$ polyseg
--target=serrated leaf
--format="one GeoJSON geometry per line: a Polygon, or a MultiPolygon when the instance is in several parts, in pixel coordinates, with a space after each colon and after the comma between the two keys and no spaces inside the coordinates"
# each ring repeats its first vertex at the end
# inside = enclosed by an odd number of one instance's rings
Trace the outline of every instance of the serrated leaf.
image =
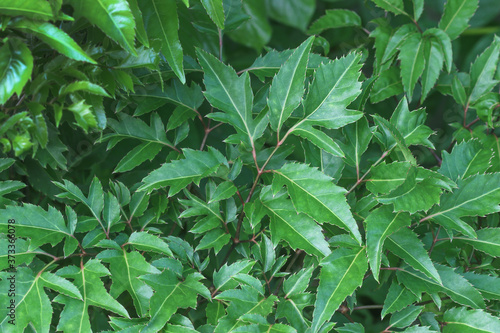
{"type": "Polygon", "coordinates": [[[471,88],[468,103],[475,103],[480,97],[491,90],[494,86],[498,84],[498,80],[494,79],[500,55],[500,38],[496,36],[491,45],[480,55],[477,58],[471,66],[471,88]]]}
{"type": "Polygon", "coordinates": [[[96,84],[86,81],[77,81],[71,83],[67,85],[62,86],[59,92],[60,95],[64,95],[74,93],[79,91],[83,91],[89,93],[106,97],[111,97],[102,87],[96,84]]]}
{"type": "Polygon", "coordinates": [[[216,24],[219,29],[224,29],[224,20],[225,22],[224,14],[223,1],[221,0],[201,0],[201,1],[212,21],[216,24]]]}
{"type": "Polygon", "coordinates": [[[429,277],[441,284],[442,282],[440,276],[430,258],[422,243],[414,232],[407,228],[403,228],[390,235],[385,243],[386,248],[394,254],[403,259],[404,261],[415,269],[420,271],[429,277]]]}
{"type": "Polygon", "coordinates": [[[404,10],[404,5],[403,0],[372,0],[377,6],[387,11],[389,11],[397,15],[403,14],[404,15],[409,16],[404,10]]]}
{"type": "Polygon", "coordinates": [[[319,34],[325,30],[333,28],[350,27],[357,27],[361,26],[361,19],[357,13],[353,11],[341,9],[327,9],[324,15],[311,24],[308,30],[308,34],[319,34]]]}
{"type": "Polygon", "coordinates": [[[352,103],[361,93],[361,82],[358,81],[362,64],[360,64],[361,59],[361,55],[356,53],[351,53],[346,56],[320,65],[315,73],[314,79],[304,102],[305,117],[297,123],[289,130],[290,134],[296,128],[312,126],[320,126],[332,129],[339,128],[357,120],[362,116],[363,112],[347,109],[348,105],[352,103]]]}
{"type": "Polygon", "coordinates": [[[285,297],[287,298],[304,292],[308,286],[314,269],[314,267],[309,267],[298,272],[294,274],[285,280],[283,284],[283,290],[285,293],[285,297]]]}
{"type": "Polygon", "coordinates": [[[60,53],[72,59],[96,64],[96,62],[82,50],[80,46],[68,35],[62,30],[47,22],[35,21],[34,20],[18,19],[9,25],[13,28],[31,32],[60,53]]]}
{"type": "Polygon", "coordinates": [[[222,291],[234,288],[239,284],[233,280],[236,275],[241,274],[247,274],[256,262],[247,260],[242,260],[234,263],[230,265],[225,264],[216,272],[214,272],[213,277],[214,286],[215,286],[217,290],[221,290],[222,291]]]}
{"type": "Polygon", "coordinates": [[[283,124],[297,107],[301,101],[304,93],[304,82],[309,54],[314,37],[310,37],[305,41],[292,53],[290,57],[283,65],[273,80],[270,88],[269,95],[268,104],[270,112],[270,124],[272,129],[279,133],[283,124]]]}
{"type": "Polygon", "coordinates": [[[3,0],[0,6],[0,12],[5,15],[14,16],[23,16],[28,17],[32,19],[42,20],[46,21],[54,19],[53,13],[50,5],[47,1],[41,0],[27,0],[22,2],[14,0],[3,0]]]}
{"type": "Polygon", "coordinates": [[[381,314],[382,319],[388,314],[396,312],[401,310],[420,299],[414,294],[406,288],[402,287],[395,281],[393,281],[390,287],[385,300],[381,314]]]}
{"type": "Polygon", "coordinates": [[[139,250],[156,252],[165,254],[168,256],[173,256],[173,255],[167,243],[162,240],[158,237],[154,235],[150,234],[146,232],[133,232],[130,236],[127,243],[132,245],[139,250]]]}
{"type": "Polygon", "coordinates": [[[463,276],[478,290],[485,299],[492,300],[500,300],[500,280],[498,277],[482,274],[476,274],[472,272],[466,272],[461,274],[463,276]]]}
{"type": "Polygon", "coordinates": [[[401,269],[397,272],[398,280],[399,281],[415,294],[419,295],[423,292],[429,293],[442,292],[449,296],[454,301],[460,304],[466,305],[473,308],[485,308],[484,300],[479,292],[464,278],[455,272],[453,268],[435,264],[435,266],[440,276],[442,283],[442,285],[420,273],[410,268],[401,269]]]}
{"type": "Polygon", "coordinates": [[[33,68],[33,57],[28,47],[19,39],[12,38],[0,48],[0,105],[5,104],[15,92],[19,97],[24,87],[30,78],[33,68]]]}
{"type": "Polygon", "coordinates": [[[426,98],[431,89],[433,88],[438,79],[442,69],[444,61],[444,56],[442,52],[442,48],[440,42],[435,38],[428,38],[424,40],[424,57],[426,66],[423,72],[421,81],[422,85],[422,91],[421,102],[423,102],[426,98]]]}
{"type": "Polygon", "coordinates": [[[420,34],[412,34],[402,43],[398,59],[401,61],[401,76],[404,88],[409,100],[411,101],[416,83],[424,71],[425,67],[425,43],[420,34]]]}
{"type": "Polygon", "coordinates": [[[270,186],[261,191],[261,197],[262,204],[267,213],[270,217],[271,221],[270,230],[271,228],[271,237],[274,244],[281,240],[287,241],[293,249],[298,248],[310,254],[316,255],[321,258],[331,253],[327,243],[324,239],[321,227],[317,225],[315,221],[307,215],[302,213],[298,214],[295,210],[291,201],[287,199],[283,190],[280,194],[273,196],[270,186]]]}
{"type": "Polygon", "coordinates": [[[75,15],[85,17],[88,21],[97,26],[108,36],[119,44],[131,54],[136,55],[134,44],[135,36],[135,21],[127,0],[67,0],[73,6],[75,15]]]}
{"type": "Polygon", "coordinates": [[[373,132],[368,123],[367,119],[364,117],[359,120],[353,124],[349,124],[342,129],[343,134],[346,139],[345,144],[344,142],[340,143],[342,150],[345,154],[345,159],[348,164],[356,168],[358,174],[359,173],[360,167],[361,157],[367,149],[370,142],[373,136],[373,132]]]}
{"type": "Polygon", "coordinates": [[[385,239],[399,229],[410,224],[410,217],[408,213],[401,212],[393,213],[393,209],[389,206],[383,206],[372,211],[365,220],[366,226],[366,239],[367,253],[371,269],[374,277],[377,282],[379,281],[379,274],[381,262],[381,258],[385,239]]]}
{"type": "Polygon", "coordinates": [[[476,231],[477,238],[458,237],[454,237],[453,240],[458,240],[465,243],[472,245],[475,249],[488,254],[495,257],[500,257],[500,228],[484,228],[476,231]]]}
{"type": "Polygon", "coordinates": [[[306,213],[320,223],[326,222],[337,225],[347,230],[358,243],[361,244],[361,237],[356,223],[352,216],[344,195],[346,190],[334,184],[331,178],[315,168],[310,167],[304,164],[288,163],[280,169],[274,171],[274,177],[272,186],[274,193],[284,185],[286,185],[295,208],[300,212],[306,213]]]}
{"type": "Polygon", "coordinates": [[[210,231],[205,234],[196,248],[195,251],[209,249],[213,248],[216,254],[222,249],[222,247],[229,243],[230,239],[231,239],[231,235],[227,233],[220,229],[216,229],[210,231]]]}
{"type": "Polygon", "coordinates": [[[440,205],[431,211],[431,215],[427,216],[422,220],[432,219],[446,228],[459,231],[472,238],[477,238],[476,233],[472,227],[460,219],[461,217],[470,216],[486,215],[500,211],[500,185],[500,173],[491,173],[493,174],[475,175],[463,180],[459,179],[457,182],[458,189],[451,193],[446,193],[442,195],[440,205]]]}
{"type": "Polygon", "coordinates": [[[216,171],[219,165],[224,164],[228,164],[223,155],[215,149],[209,147],[209,151],[197,151],[190,149],[183,149],[185,159],[181,160],[175,160],[169,163],[163,164],[159,169],[155,170],[143,179],[143,184],[137,191],[149,191],[163,187],[170,186],[169,196],[173,196],[192,182],[198,184],[201,179],[216,171]]]}
{"type": "Polygon", "coordinates": [[[424,307],[422,306],[416,306],[412,305],[399,312],[392,315],[390,321],[390,325],[393,327],[399,328],[403,328],[410,325],[415,321],[418,316],[422,311],[424,307]]]}
{"type": "Polygon", "coordinates": [[[402,153],[406,161],[410,162],[410,164],[415,165],[417,164],[415,159],[408,147],[403,136],[399,130],[391,123],[385,119],[377,115],[371,115],[382,132],[385,138],[391,139],[386,141],[386,148],[389,150],[396,146],[397,146],[402,153]]]}
{"type": "Polygon", "coordinates": [[[329,136],[324,132],[320,130],[315,129],[311,126],[303,125],[294,129],[293,134],[308,140],[313,144],[319,148],[335,156],[340,157],[344,156],[343,152],[337,143],[329,136]]]}
{"type": "Polygon", "coordinates": [[[478,140],[471,140],[467,141],[464,141],[454,146],[451,153],[444,151],[442,153],[442,164],[438,171],[444,175],[455,181],[459,179],[464,179],[476,174],[481,174],[486,172],[490,166],[491,152],[483,148],[482,143],[478,140]]]}
{"type": "Polygon", "coordinates": [[[500,319],[489,314],[481,310],[470,310],[463,308],[452,308],[444,313],[443,318],[446,322],[443,331],[444,333],[461,332],[465,333],[482,332],[490,332],[492,333],[500,331],[500,319]]]}
{"type": "Polygon", "coordinates": [[[446,32],[452,40],[457,38],[469,25],[468,23],[470,19],[474,14],[478,6],[478,0],[448,0],[445,6],[444,12],[442,17],[439,23],[439,28],[446,32]]]}
{"type": "Polygon", "coordinates": [[[161,45],[160,49],[175,74],[183,84],[186,82],[183,65],[183,56],[182,47],[178,37],[179,23],[176,2],[175,0],[140,0],[139,4],[144,20],[146,31],[150,39],[157,39],[161,41],[161,45]]]}
{"type": "Polygon", "coordinates": [[[90,331],[90,324],[88,310],[88,306],[99,307],[106,310],[111,311],[124,317],[130,318],[126,309],[115,299],[108,294],[100,277],[111,275],[110,272],[101,264],[99,260],[92,259],[83,264],[81,269],[75,266],[66,266],[57,271],[56,274],[62,277],[74,279],[73,283],[76,285],[83,297],[83,300],[79,300],[62,295],[55,296],[54,302],[60,303],[65,305],[61,313],[57,329],[68,332],[90,331]]]}
{"type": "Polygon", "coordinates": [[[373,86],[372,91],[370,95],[370,101],[373,103],[378,103],[390,97],[404,93],[404,88],[402,82],[400,74],[400,69],[397,67],[390,67],[390,68],[380,73],[377,78],[373,86]]]}
{"type": "Polygon", "coordinates": [[[104,262],[111,263],[109,267],[113,282],[110,289],[110,295],[117,299],[124,291],[128,291],[133,300],[137,313],[141,316],[146,315],[149,305],[149,301],[153,293],[152,289],[137,277],[146,274],[159,274],[160,271],[148,263],[142,255],[137,251],[127,252],[122,249],[120,251],[114,250],[106,250],[99,253],[96,257],[104,262]]]}
{"type": "Polygon", "coordinates": [[[144,281],[153,288],[155,292],[150,301],[150,312],[151,319],[147,324],[140,332],[147,333],[157,332],[163,328],[178,308],[197,308],[197,295],[200,294],[207,299],[211,299],[209,290],[199,281],[204,277],[198,273],[193,273],[187,276],[184,281],[179,281],[178,277],[171,271],[167,269],[160,274],[150,274],[141,276],[140,279],[144,281]]]}
{"type": "Polygon", "coordinates": [[[355,249],[348,249],[342,248],[334,251],[327,257],[322,260],[321,264],[322,268],[319,277],[320,281],[313,316],[313,320],[311,328],[311,332],[318,332],[324,322],[329,321],[333,314],[338,308],[345,298],[353,293],[362,283],[364,275],[368,268],[368,264],[364,247],[355,249]]]}
{"type": "Polygon", "coordinates": [[[143,163],[144,161],[149,160],[151,161],[161,150],[164,147],[160,144],[152,142],[146,142],[137,146],[126,154],[120,161],[113,172],[115,173],[120,172],[124,172],[129,171],[133,169],[143,163]]]}
{"type": "Polygon", "coordinates": [[[232,182],[228,181],[222,183],[218,186],[210,199],[209,203],[215,202],[227,199],[233,196],[237,191],[237,189],[232,182]]]}
{"type": "Polygon", "coordinates": [[[204,72],[205,96],[212,106],[224,112],[213,113],[210,118],[223,122],[231,124],[239,132],[248,136],[250,145],[261,135],[260,130],[257,132],[257,125],[252,116],[253,93],[250,84],[250,78],[247,71],[239,77],[231,67],[225,65],[213,56],[201,50],[197,50],[197,55],[204,72]]]}
{"type": "Polygon", "coordinates": [[[451,41],[450,37],[443,30],[436,28],[432,28],[426,30],[423,35],[426,36],[430,36],[434,37],[436,41],[440,44],[442,53],[444,58],[445,65],[448,73],[450,73],[453,65],[453,53],[451,41]]]}

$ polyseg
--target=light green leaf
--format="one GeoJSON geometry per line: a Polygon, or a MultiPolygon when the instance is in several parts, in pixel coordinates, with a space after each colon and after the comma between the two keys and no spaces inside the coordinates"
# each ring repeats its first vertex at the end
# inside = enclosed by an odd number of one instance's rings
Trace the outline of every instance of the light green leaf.
{"type": "Polygon", "coordinates": [[[186,82],[183,66],[183,56],[182,47],[180,43],[178,34],[179,24],[176,2],[175,0],[140,0],[139,4],[144,20],[146,32],[151,40],[156,39],[161,40],[161,45],[160,49],[175,74],[183,84],[186,82]]]}
{"type": "Polygon", "coordinates": [[[362,283],[364,275],[368,269],[368,265],[364,247],[354,249],[349,249],[343,248],[336,250],[327,257],[322,260],[320,264],[322,266],[319,278],[319,284],[316,301],[314,307],[313,320],[311,328],[311,332],[318,332],[325,321],[329,321],[334,313],[347,296],[351,295],[362,283]]]}
{"type": "Polygon", "coordinates": [[[231,239],[231,235],[226,233],[220,229],[215,229],[206,233],[200,241],[198,245],[195,250],[204,250],[213,248],[216,254],[222,249],[222,247],[229,243],[230,239],[231,239]]]}
{"type": "Polygon", "coordinates": [[[77,81],[69,84],[65,85],[60,88],[59,95],[63,96],[67,94],[74,93],[80,91],[88,92],[89,93],[106,97],[111,97],[102,87],[96,84],[86,81],[77,81]]]}
{"type": "Polygon", "coordinates": [[[0,197],[23,188],[27,185],[19,181],[0,181],[0,197]]]}
{"type": "Polygon", "coordinates": [[[80,46],[68,35],[63,31],[51,24],[46,22],[28,20],[24,19],[19,19],[14,21],[9,25],[13,28],[18,29],[32,33],[56,50],[62,54],[72,59],[96,64],[96,62],[82,50],[80,46]]]}
{"type": "Polygon", "coordinates": [[[320,130],[315,129],[311,126],[304,125],[294,129],[293,134],[308,140],[314,145],[335,156],[342,157],[345,155],[337,143],[329,136],[324,132],[320,130]]]}
{"type": "Polygon", "coordinates": [[[160,238],[154,235],[150,234],[146,232],[133,232],[130,236],[127,243],[133,245],[137,249],[143,251],[149,251],[166,254],[168,256],[173,256],[172,252],[169,247],[167,243],[160,238]]]}
{"type": "Polygon", "coordinates": [[[138,4],[138,0],[128,0],[129,5],[132,13],[134,17],[136,24],[135,28],[136,30],[137,37],[141,44],[145,46],[147,49],[150,46],[148,37],[145,29],[142,12],[141,12],[138,4]]]}
{"type": "Polygon", "coordinates": [[[463,276],[478,290],[485,299],[492,300],[500,300],[500,278],[488,275],[480,274],[475,274],[472,272],[466,272],[461,274],[463,276]]]}
{"type": "Polygon", "coordinates": [[[135,38],[135,21],[127,0],[66,0],[73,6],[75,15],[85,17],[91,23],[97,26],[109,37],[115,41],[132,54],[136,55],[134,44],[135,38]]]}
{"type": "Polygon", "coordinates": [[[378,283],[381,262],[381,258],[385,239],[402,227],[410,225],[410,217],[408,213],[401,212],[393,213],[393,209],[389,206],[383,206],[372,211],[365,220],[366,226],[366,239],[367,253],[370,265],[374,278],[378,283]]]}
{"type": "Polygon", "coordinates": [[[221,0],[201,0],[201,1],[212,21],[216,24],[219,29],[224,29],[224,20],[225,22],[224,14],[223,1],[221,0]]]}
{"type": "Polygon", "coordinates": [[[420,34],[412,34],[401,45],[398,59],[401,61],[401,76],[404,88],[409,100],[411,101],[415,86],[419,78],[422,74],[425,68],[425,43],[420,34]]]}
{"type": "Polygon", "coordinates": [[[444,57],[444,60],[448,73],[450,73],[453,65],[453,53],[451,41],[450,37],[443,30],[436,28],[432,28],[426,30],[422,36],[430,36],[434,37],[437,42],[441,45],[441,51],[444,57]]]}
{"type": "Polygon", "coordinates": [[[425,63],[426,65],[422,75],[421,84],[422,82],[422,91],[421,102],[423,102],[426,98],[431,89],[433,88],[438,79],[442,69],[444,61],[444,56],[442,52],[442,48],[437,38],[425,38],[424,41],[424,51],[425,63]]]}
{"type": "Polygon", "coordinates": [[[24,16],[33,19],[42,20],[46,21],[54,19],[53,13],[50,5],[47,1],[43,0],[25,0],[21,1],[13,0],[3,0],[0,4],[0,11],[3,15],[16,16],[24,16]]]}
{"type": "Polygon", "coordinates": [[[424,0],[413,0],[414,17],[415,21],[418,21],[424,9],[424,0]]]}
{"type": "Polygon", "coordinates": [[[492,315],[481,310],[469,310],[463,307],[459,308],[457,307],[449,310],[444,313],[443,320],[446,321],[446,325],[444,326],[443,333],[452,333],[457,332],[470,333],[487,332],[494,333],[500,331],[500,319],[492,315]]]}
{"type": "Polygon", "coordinates": [[[310,37],[305,41],[292,53],[290,57],[283,65],[273,80],[270,88],[269,95],[268,104],[270,112],[270,124],[273,130],[279,133],[283,124],[297,107],[301,101],[304,93],[304,83],[308,58],[314,37],[310,37]]]}
{"type": "Polygon", "coordinates": [[[261,192],[261,200],[266,212],[270,217],[271,221],[270,227],[272,240],[274,244],[278,243],[281,239],[289,243],[292,248],[298,248],[303,250],[309,254],[313,254],[321,258],[331,253],[327,243],[324,238],[321,227],[317,225],[315,221],[307,215],[302,213],[298,214],[295,210],[291,201],[286,198],[284,191],[274,196],[273,195],[270,187],[266,187],[261,192]]]}
{"type": "Polygon", "coordinates": [[[368,123],[367,119],[363,117],[355,123],[345,126],[342,130],[343,134],[346,139],[345,144],[344,142],[340,143],[342,150],[345,154],[345,159],[348,164],[356,168],[358,174],[359,173],[360,167],[361,157],[367,149],[370,142],[373,136],[373,132],[368,123]]]}
{"type": "Polygon", "coordinates": [[[403,136],[399,130],[391,123],[385,119],[377,115],[372,115],[373,118],[378,126],[380,131],[384,134],[384,137],[389,139],[385,144],[387,150],[391,150],[393,147],[397,146],[402,153],[406,161],[410,162],[410,164],[415,165],[417,164],[415,159],[408,147],[403,136]]]}
{"type": "Polygon", "coordinates": [[[392,315],[390,321],[390,325],[393,327],[399,328],[403,328],[410,325],[415,321],[418,316],[422,311],[424,307],[422,306],[416,306],[412,305],[399,312],[392,315]]]}
{"type": "Polygon", "coordinates": [[[163,164],[160,168],[155,170],[143,179],[143,185],[137,190],[142,191],[146,190],[149,191],[163,187],[170,186],[169,196],[173,196],[192,182],[198,185],[201,179],[216,171],[219,166],[223,164],[227,165],[227,162],[222,154],[209,146],[209,151],[197,151],[190,149],[183,149],[185,159],[181,160],[175,160],[169,163],[163,164]]]}
{"type": "Polygon", "coordinates": [[[316,168],[310,167],[304,164],[290,163],[284,166],[280,169],[274,171],[274,177],[272,187],[275,193],[284,185],[286,185],[295,208],[300,212],[306,213],[320,223],[324,222],[334,224],[346,229],[359,244],[361,244],[361,237],[356,223],[352,216],[350,208],[345,199],[345,189],[334,184],[331,177],[327,176],[316,168]]]}
{"type": "Polygon", "coordinates": [[[308,34],[319,34],[325,30],[333,28],[350,27],[361,27],[361,19],[357,13],[353,11],[341,9],[328,9],[323,16],[318,19],[312,23],[308,30],[308,34]]]}
{"type": "Polygon", "coordinates": [[[209,203],[215,202],[227,199],[233,196],[237,191],[236,185],[235,187],[232,182],[228,181],[222,183],[218,186],[210,199],[209,203]]]}
{"type": "Polygon", "coordinates": [[[7,41],[0,49],[0,105],[5,104],[15,92],[19,98],[24,87],[30,78],[33,68],[33,57],[29,49],[20,39],[12,38],[7,41]]]}
{"type": "Polygon", "coordinates": [[[287,298],[291,296],[297,295],[304,292],[308,286],[314,269],[314,267],[309,267],[298,272],[292,275],[285,280],[283,284],[283,290],[287,298]]]}
{"type": "Polygon", "coordinates": [[[385,247],[391,252],[404,260],[404,261],[415,269],[420,271],[429,277],[441,284],[442,282],[438,272],[437,271],[422,243],[414,232],[407,228],[403,228],[390,235],[385,243],[385,247]]]}
{"type": "Polygon", "coordinates": [[[448,0],[445,6],[444,13],[439,23],[439,28],[446,32],[452,40],[456,39],[463,31],[467,29],[469,25],[468,23],[470,19],[474,14],[478,6],[478,0],[448,0]]]}
{"type": "Polygon", "coordinates": [[[244,260],[240,260],[230,265],[224,264],[218,271],[213,273],[213,282],[216,289],[222,291],[235,288],[239,284],[234,279],[235,276],[239,274],[247,274],[255,263],[254,261],[244,260]]]}

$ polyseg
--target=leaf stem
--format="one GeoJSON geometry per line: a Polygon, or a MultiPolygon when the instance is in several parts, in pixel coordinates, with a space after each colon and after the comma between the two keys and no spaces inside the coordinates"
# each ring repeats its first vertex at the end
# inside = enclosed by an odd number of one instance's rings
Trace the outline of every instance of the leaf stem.
{"type": "Polygon", "coordinates": [[[390,150],[383,152],[382,156],[373,164],[370,167],[366,173],[360,178],[357,181],[349,190],[346,194],[347,195],[351,193],[359,184],[363,182],[364,178],[368,175],[372,168],[379,164],[385,157],[389,154],[390,150]]]}

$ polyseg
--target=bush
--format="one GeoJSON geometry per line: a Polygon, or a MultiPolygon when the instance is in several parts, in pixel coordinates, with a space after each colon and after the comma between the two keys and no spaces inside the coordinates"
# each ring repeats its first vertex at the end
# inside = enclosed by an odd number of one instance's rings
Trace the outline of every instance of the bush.
{"type": "Polygon", "coordinates": [[[500,38],[492,34],[498,30],[500,8],[495,0],[377,0],[367,1],[261,0],[2,0],[0,4],[0,142],[3,153],[0,162],[0,266],[0,331],[5,332],[362,332],[500,332],[500,261],[500,130],[500,38]]]}

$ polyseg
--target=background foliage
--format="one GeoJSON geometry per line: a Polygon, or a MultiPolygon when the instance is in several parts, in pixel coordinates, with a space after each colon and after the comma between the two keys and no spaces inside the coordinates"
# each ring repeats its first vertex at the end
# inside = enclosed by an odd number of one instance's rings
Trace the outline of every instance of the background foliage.
{"type": "Polygon", "coordinates": [[[500,10],[496,0],[375,0],[369,1],[299,0],[2,0],[0,4],[0,140],[2,151],[0,162],[0,269],[0,331],[5,332],[313,332],[499,332],[500,180],[499,106],[500,10]],[[15,325],[5,309],[15,302],[15,325]],[[7,229],[11,219],[16,220],[14,234],[7,229]]]}

